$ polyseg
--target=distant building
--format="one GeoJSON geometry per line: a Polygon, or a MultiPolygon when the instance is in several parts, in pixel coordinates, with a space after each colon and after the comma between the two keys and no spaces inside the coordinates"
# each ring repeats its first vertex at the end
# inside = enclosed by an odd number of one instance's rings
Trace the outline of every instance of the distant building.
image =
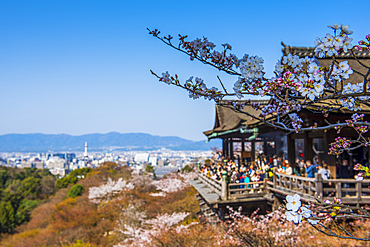
{"type": "Polygon", "coordinates": [[[158,161],[158,166],[163,167],[164,165],[164,160],[160,159],[158,161]]]}
{"type": "Polygon", "coordinates": [[[87,142],[85,142],[85,146],[83,147],[85,147],[84,152],[84,158],[88,158],[87,148],[88,146],[87,147],[87,142]]]}
{"type": "Polygon", "coordinates": [[[60,157],[58,158],[66,160],[70,162],[74,159],[76,158],[76,154],[74,153],[57,153],[52,155],[54,156],[52,157],[60,157]]]}
{"type": "Polygon", "coordinates": [[[82,160],[79,160],[78,163],[78,167],[81,168],[87,167],[86,166],[86,162],[82,160]]]}
{"type": "Polygon", "coordinates": [[[44,167],[44,162],[40,161],[38,162],[34,162],[34,166],[38,169],[43,169],[44,167]]]}
{"type": "Polygon", "coordinates": [[[150,156],[149,159],[149,163],[153,166],[157,166],[157,157],[153,156],[150,156]]]}
{"type": "Polygon", "coordinates": [[[177,165],[177,161],[174,159],[170,159],[169,161],[169,165],[173,167],[176,167],[177,165]]]}
{"type": "Polygon", "coordinates": [[[58,168],[54,169],[50,169],[51,174],[56,175],[62,176],[62,177],[66,175],[66,169],[58,168]]]}
{"type": "Polygon", "coordinates": [[[32,163],[30,162],[21,162],[20,167],[21,168],[32,168],[32,163]]]}
{"type": "Polygon", "coordinates": [[[149,154],[147,153],[139,153],[135,155],[134,161],[138,163],[141,163],[148,162],[149,158],[149,154]]]}

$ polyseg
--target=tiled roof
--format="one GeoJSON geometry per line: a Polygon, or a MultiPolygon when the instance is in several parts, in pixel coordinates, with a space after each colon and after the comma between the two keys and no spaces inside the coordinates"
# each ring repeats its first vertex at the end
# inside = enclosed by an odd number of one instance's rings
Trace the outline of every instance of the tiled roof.
{"type": "MultiPolygon", "coordinates": [[[[313,57],[315,56],[314,47],[295,47],[289,46],[285,44],[282,42],[283,47],[282,49],[283,55],[287,55],[290,53],[293,55],[298,55],[298,56],[303,58],[307,56],[309,57],[313,57]]],[[[361,59],[361,58],[365,58],[366,59],[370,58],[370,52],[366,50],[362,51],[356,51],[354,52],[356,56],[357,57],[361,59]]],[[[350,59],[352,58],[353,60],[353,55],[349,52],[335,56],[338,58],[350,59]]],[[[321,58],[324,59],[326,58],[321,58]]]]}

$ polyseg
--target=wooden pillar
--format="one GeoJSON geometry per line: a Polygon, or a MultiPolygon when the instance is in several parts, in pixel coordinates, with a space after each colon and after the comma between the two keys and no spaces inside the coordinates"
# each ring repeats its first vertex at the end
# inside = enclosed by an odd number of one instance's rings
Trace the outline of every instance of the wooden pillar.
{"type": "Polygon", "coordinates": [[[335,140],[336,133],[335,130],[329,130],[326,132],[324,132],[324,156],[325,161],[328,165],[331,175],[335,180],[336,177],[336,156],[334,155],[328,155],[330,143],[334,142],[335,140]]]}
{"type": "Polygon", "coordinates": [[[310,133],[306,132],[304,134],[304,156],[305,160],[311,160],[312,163],[313,161],[313,139],[308,136],[308,134],[310,133]]]}
{"type": "Polygon", "coordinates": [[[227,138],[225,139],[226,153],[225,152],[226,156],[224,157],[228,158],[229,156],[229,139],[227,138]]]}
{"type": "Polygon", "coordinates": [[[255,160],[255,140],[252,140],[251,143],[251,162],[253,162],[254,164],[255,160]]]}
{"type": "Polygon", "coordinates": [[[228,172],[224,171],[222,173],[221,193],[221,199],[223,200],[227,200],[228,198],[228,188],[227,177],[227,173],[228,172]]]}
{"type": "Polygon", "coordinates": [[[293,139],[291,134],[288,134],[287,137],[287,145],[288,159],[289,163],[293,166],[292,167],[295,165],[295,139],[293,139]]]}
{"type": "Polygon", "coordinates": [[[243,158],[243,154],[245,151],[245,143],[244,138],[242,138],[241,147],[241,152],[242,150],[241,155],[241,163],[244,164],[245,164],[245,158],[243,158]]]}
{"type": "Polygon", "coordinates": [[[316,173],[315,176],[315,182],[316,192],[316,196],[319,196],[321,200],[322,198],[323,200],[323,182],[322,175],[320,173],[316,173]]]}
{"type": "Polygon", "coordinates": [[[275,136],[275,154],[276,156],[280,156],[282,144],[281,141],[281,136],[278,134],[281,132],[277,132],[279,133],[275,136]]]}
{"type": "Polygon", "coordinates": [[[234,160],[233,143],[233,139],[231,138],[230,138],[230,143],[229,141],[230,149],[230,156],[231,160],[234,160]]]}
{"type": "Polygon", "coordinates": [[[223,157],[227,157],[227,140],[226,139],[222,139],[223,141],[222,140],[223,144],[222,142],[223,146],[222,145],[223,154],[222,152],[223,157]]]}
{"type": "Polygon", "coordinates": [[[268,146],[267,141],[264,141],[263,144],[263,152],[266,157],[267,154],[267,144],[268,146]]]}

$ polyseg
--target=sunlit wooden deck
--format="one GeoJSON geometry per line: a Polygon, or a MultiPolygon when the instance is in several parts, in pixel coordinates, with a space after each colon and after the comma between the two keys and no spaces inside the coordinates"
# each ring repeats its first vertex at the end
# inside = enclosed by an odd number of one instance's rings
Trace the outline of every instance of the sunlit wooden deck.
{"type": "MultiPolygon", "coordinates": [[[[333,201],[334,197],[341,199],[343,203],[353,205],[361,205],[370,204],[370,190],[368,187],[370,184],[370,179],[366,179],[362,181],[357,181],[354,179],[335,179],[323,180],[320,174],[316,174],[315,178],[310,178],[281,174],[275,168],[272,181],[265,180],[261,182],[241,183],[228,183],[224,177],[222,181],[217,181],[205,176],[202,172],[199,171],[197,179],[190,181],[192,185],[199,193],[199,198],[216,211],[220,208],[224,208],[228,205],[235,205],[245,207],[249,207],[258,204],[260,208],[264,204],[272,204],[279,201],[281,202],[287,195],[292,195],[296,194],[300,195],[303,202],[315,202],[317,198],[333,201]]],[[[219,216],[223,215],[225,210],[218,210],[219,216]]]]}

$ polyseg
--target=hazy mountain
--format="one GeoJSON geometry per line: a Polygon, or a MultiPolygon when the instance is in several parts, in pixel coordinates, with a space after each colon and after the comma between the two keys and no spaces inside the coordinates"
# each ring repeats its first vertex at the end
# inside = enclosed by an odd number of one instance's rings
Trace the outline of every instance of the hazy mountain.
{"type": "Polygon", "coordinates": [[[15,151],[36,152],[57,151],[83,151],[85,142],[88,143],[89,150],[95,151],[111,149],[120,150],[145,150],[161,148],[163,147],[176,150],[210,150],[211,147],[215,146],[220,147],[222,142],[218,140],[205,143],[205,141],[193,141],[174,136],[154,136],[149,134],[139,133],[129,133],[123,134],[115,132],[111,132],[106,134],[90,134],[75,136],[64,134],[58,134],[54,135],[50,134],[12,134],[0,135],[0,151],[15,151]]]}

